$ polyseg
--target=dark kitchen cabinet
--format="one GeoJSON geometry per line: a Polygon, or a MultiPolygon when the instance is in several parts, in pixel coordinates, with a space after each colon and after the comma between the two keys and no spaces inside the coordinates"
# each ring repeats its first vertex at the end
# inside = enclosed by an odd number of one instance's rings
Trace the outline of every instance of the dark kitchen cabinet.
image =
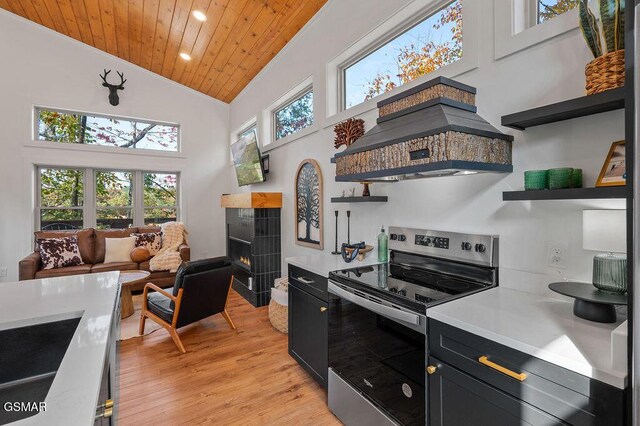
{"type": "Polygon", "coordinates": [[[288,338],[289,354],[320,384],[326,389],[327,385],[328,361],[328,302],[316,296],[322,296],[322,285],[326,296],[326,278],[308,272],[302,269],[289,266],[289,288],[288,292],[289,308],[289,327],[288,338]]]}

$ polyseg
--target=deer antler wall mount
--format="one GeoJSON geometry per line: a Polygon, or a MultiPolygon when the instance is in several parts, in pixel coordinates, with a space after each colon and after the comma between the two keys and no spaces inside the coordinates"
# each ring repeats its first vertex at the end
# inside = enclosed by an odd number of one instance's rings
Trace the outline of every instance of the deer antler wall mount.
{"type": "Polygon", "coordinates": [[[124,79],[123,73],[116,71],[121,80],[120,84],[111,84],[107,82],[107,76],[112,70],[107,71],[105,68],[104,75],[101,74],[100,76],[103,82],[102,86],[109,88],[109,101],[111,105],[116,106],[119,104],[118,90],[124,90],[124,83],[128,80],[124,79]]]}

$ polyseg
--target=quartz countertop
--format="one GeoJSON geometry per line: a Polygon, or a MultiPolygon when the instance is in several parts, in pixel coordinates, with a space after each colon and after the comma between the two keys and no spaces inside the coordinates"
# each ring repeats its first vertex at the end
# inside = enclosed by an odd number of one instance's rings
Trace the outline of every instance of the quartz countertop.
{"type": "Polygon", "coordinates": [[[377,260],[377,249],[375,248],[367,254],[364,260],[360,261],[356,258],[352,262],[348,263],[343,260],[341,255],[333,255],[329,253],[325,253],[314,255],[291,257],[284,259],[287,263],[304,269],[324,277],[328,277],[330,272],[341,270],[373,265],[384,263],[377,260]]]}
{"type": "Polygon", "coordinates": [[[620,326],[625,327],[625,318],[618,317],[618,323],[608,324],[592,322],[574,316],[572,299],[562,300],[503,287],[497,287],[427,309],[428,317],[507,346],[572,371],[622,389],[626,387],[627,370],[626,364],[615,360],[621,358],[614,354],[626,353],[626,341],[613,350],[612,345],[613,332],[620,326]]]}
{"type": "Polygon", "coordinates": [[[109,335],[113,312],[119,295],[118,272],[103,273],[52,278],[0,284],[0,330],[81,317],[79,323],[46,398],[46,410],[35,415],[12,423],[18,425],[90,425],[94,422],[102,375],[109,345],[109,335]]]}

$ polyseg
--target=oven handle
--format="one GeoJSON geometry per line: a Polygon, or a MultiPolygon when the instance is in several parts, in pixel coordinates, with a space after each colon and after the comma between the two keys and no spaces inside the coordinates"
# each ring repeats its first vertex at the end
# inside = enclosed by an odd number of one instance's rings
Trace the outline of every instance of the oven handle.
{"type": "Polygon", "coordinates": [[[358,305],[388,318],[397,320],[416,325],[420,325],[420,317],[419,315],[407,312],[373,302],[343,289],[330,281],[328,284],[328,288],[329,292],[358,305]]]}

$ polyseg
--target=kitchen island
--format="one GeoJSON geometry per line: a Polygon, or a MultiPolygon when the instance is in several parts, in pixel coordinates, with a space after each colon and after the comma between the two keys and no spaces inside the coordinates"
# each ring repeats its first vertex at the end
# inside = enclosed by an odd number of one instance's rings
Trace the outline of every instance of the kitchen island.
{"type": "MultiPolygon", "coordinates": [[[[77,324],[45,399],[46,409],[14,423],[21,425],[83,425],[100,424],[100,420],[95,421],[96,415],[102,412],[96,409],[108,399],[115,400],[114,410],[118,406],[115,393],[117,389],[117,342],[119,327],[119,271],[105,273],[61,277],[0,284],[0,332],[20,329],[24,327],[76,319],[77,324]]],[[[11,345],[19,342],[2,342],[3,350],[11,350],[11,345]]],[[[108,418],[105,424],[112,424],[108,418]]],[[[0,410],[6,410],[0,405],[0,410]]]]}

